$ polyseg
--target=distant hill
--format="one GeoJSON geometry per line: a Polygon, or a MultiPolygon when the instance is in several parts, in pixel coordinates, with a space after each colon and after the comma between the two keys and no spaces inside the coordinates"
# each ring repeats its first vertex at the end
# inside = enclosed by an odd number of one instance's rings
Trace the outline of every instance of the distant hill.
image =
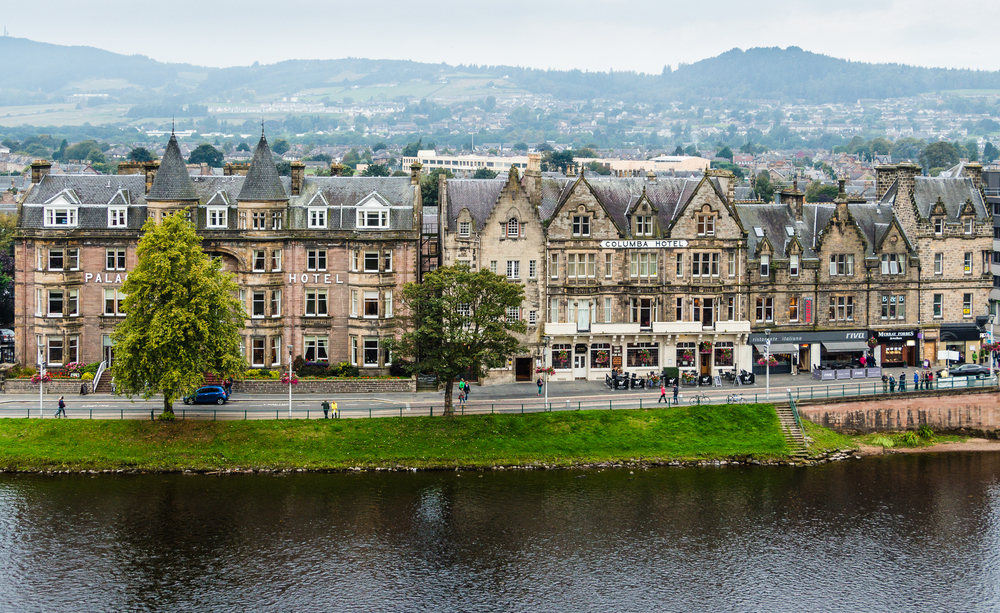
{"type": "Polygon", "coordinates": [[[90,47],[57,45],[4,36],[0,40],[0,105],[37,103],[79,92],[108,93],[121,102],[136,104],[203,104],[230,98],[251,99],[260,96],[291,95],[343,83],[361,86],[391,83],[432,82],[444,73],[466,72],[489,78],[507,78],[514,87],[563,99],[581,100],[597,98],[651,102],[706,99],[801,100],[811,103],[842,102],[865,98],[899,97],[950,89],[1000,89],[1000,72],[923,68],[892,64],[870,64],[847,61],[805,51],[797,47],[738,49],[657,75],[632,72],[596,72],[545,70],[504,66],[453,66],[396,60],[341,59],[337,60],[292,60],[269,65],[217,68],[158,62],[142,55],[125,56],[90,47]]]}

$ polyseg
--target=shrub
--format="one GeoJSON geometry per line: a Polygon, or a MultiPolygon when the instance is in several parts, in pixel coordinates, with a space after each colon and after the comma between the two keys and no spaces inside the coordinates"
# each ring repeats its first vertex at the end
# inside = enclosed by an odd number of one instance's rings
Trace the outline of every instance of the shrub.
{"type": "Polygon", "coordinates": [[[872,438],[870,443],[874,446],[880,446],[884,448],[891,448],[895,446],[895,445],[892,439],[888,437],[883,435],[879,435],[872,438]]]}
{"type": "Polygon", "coordinates": [[[83,368],[83,373],[91,373],[96,375],[96,373],[101,363],[102,362],[92,362],[94,363],[86,364],[83,368]]]}
{"type": "Polygon", "coordinates": [[[916,446],[921,444],[922,440],[916,432],[910,431],[900,434],[899,437],[901,444],[905,446],[916,446]]]}
{"type": "Polygon", "coordinates": [[[663,369],[663,373],[666,378],[677,378],[679,375],[679,368],[675,367],[666,367],[663,369]]]}
{"type": "Polygon", "coordinates": [[[934,436],[934,432],[930,426],[926,424],[924,424],[917,430],[917,434],[922,438],[928,440],[933,440],[934,436]]]}
{"type": "Polygon", "coordinates": [[[389,370],[389,374],[394,377],[408,377],[410,373],[410,368],[411,366],[409,362],[400,358],[396,358],[390,366],[389,370]]]}
{"type": "Polygon", "coordinates": [[[293,370],[298,371],[305,365],[305,361],[301,355],[298,355],[293,361],[292,366],[293,370]]]}
{"type": "Polygon", "coordinates": [[[175,421],[177,416],[172,412],[165,412],[160,415],[158,419],[162,421],[175,421]]]}
{"type": "Polygon", "coordinates": [[[30,377],[36,374],[36,369],[29,367],[25,367],[20,370],[19,376],[24,377],[30,377]]]}
{"type": "Polygon", "coordinates": [[[245,371],[244,376],[247,379],[255,379],[260,377],[261,372],[256,369],[249,369],[245,371]]]}
{"type": "Polygon", "coordinates": [[[356,366],[352,366],[349,362],[344,361],[330,367],[329,370],[330,375],[336,377],[355,377],[359,376],[360,372],[356,366]]]}
{"type": "Polygon", "coordinates": [[[95,375],[95,374],[90,372],[86,372],[81,376],[81,380],[86,381],[90,381],[94,379],[95,375]]]}
{"type": "Polygon", "coordinates": [[[329,366],[328,362],[304,362],[302,366],[294,369],[300,377],[324,377],[328,375],[329,370],[329,366]]]}

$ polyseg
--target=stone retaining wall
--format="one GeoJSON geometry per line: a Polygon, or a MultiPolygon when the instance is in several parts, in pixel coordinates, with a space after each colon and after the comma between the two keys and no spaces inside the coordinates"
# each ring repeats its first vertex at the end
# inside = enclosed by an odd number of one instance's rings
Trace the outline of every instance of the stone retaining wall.
{"type": "Polygon", "coordinates": [[[940,390],[910,393],[888,396],[855,397],[829,401],[797,402],[797,407],[802,418],[839,432],[856,433],[915,430],[926,424],[936,431],[968,431],[988,433],[1000,433],[1000,392],[992,388],[970,390],[940,390]]]}
{"type": "MultiPolygon", "coordinates": [[[[79,395],[81,383],[84,382],[80,379],[57,379],[44,384],[44,393],[58,395],[79,395]]],[[[31,383],[30,379],[7,379],[4,384],[4,392],[12,394],[37,394],[39,385],[31,383]]],[[[87,381],[88,388],[88,392],[92,391],[92,381],[87,381]]]]}
{"type": "MultiPolygon", "coordinates": [[[[298,384],[292,386],[292,394],[328,394],[416,392],[416,377],[405,379],[337,379],[315,380],[300,380],[298,384]]],[[[233,393],[274,394],[282,394],[287,395],[289,386],[276,380],[250,380],[234,382],[233,393]]]]}

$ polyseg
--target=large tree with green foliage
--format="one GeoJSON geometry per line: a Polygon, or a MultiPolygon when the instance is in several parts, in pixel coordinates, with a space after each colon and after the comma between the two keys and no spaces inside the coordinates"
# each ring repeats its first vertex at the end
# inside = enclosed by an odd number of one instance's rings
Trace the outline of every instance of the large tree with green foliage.
{"type": "Polygon", "coordinates": [[[755,183],[754,190],[759,199],[766,203],[770,203],[774,201],[774,194],[776,190],[775,186],[771,182],[769,173],[766,171],[762,171],[757,175],[755,183]]]}
{"type": "Polygon", "coordinates": [[[361,174],[361,176],[368,177],[385,177],[390,176],[391,172],[387,166],[382,164],[370,164],[361,174]]]}
{"type": "Polygon", "coordinates": [[[202,143],[191,152],[188,162],[190,164],[200,164],[205,163],[212,167],[223,167],[224,156],[222,152],[216,149],[210,143],[202,143]]]}
{"type": "Polygon", "coordinates": [[[925,169],[934,168],[941,168],[953,166],[959,162],[960,155],[958,150],[953,144],[943,141],[939,141],[927,145],[919,156],[919,162],[925,169]]]}
{"type": "Polygon", "coordinates": [[[526,324],[522,319],[507,319],[507,308],[520,308],[524,295],[523,287],[485,269],[472,273],[464,264],[438,269],[426,275],[421,283],[407,283],[402,292],[403,315],[394,319],[400,335],[388,343],[393,356],[407,360],[406,369],[412,373],[434,373],[445,386],[445,415],[453,415],[452,396],[455,378],[469,372],[479,378],[489,370],[503,365],[522,348],[513,334],[526,332],[526,324]]]}
{"type": "Polygon", "coordinates": [[[497,172],[485,167],[482,167],[477,169],[473,176],[474,179],[493,179],[497,177],[497,172]]]}
{"type": "Polygon", "coordinates": [[[164,413],[171,413],[173,402],[203,385],[205,372],[221,377],[240,377],[247,367],[240,345],[240,333],[246,316],[244,307],[236,297],[238,287],[231,274],[223,272],[220,260],[209,258],[202,250],[193,224],[179,213],[167,217],[158,225],[151,218],[143,225],[144,234],[137,247],[138,263],[123,283],[125,319],[114,331],[116,393],[147,398],[162,393],[164,413]]]}
{"type": "Polygon", "coordinates": [[[133,162],[148,162],[153,161],[156,159],[154,154],[144,147],[136,147],[129,152],[128,159],[133,162]]]}
{"type": "Polygon", "coordinates": [[[436,168],[427,175],[422,176],[420,180],[422,204],[425,207],[429,207],[438,206],[438,191],[439,175],[443,174],[448,178],[454,178],[454,174],[450,170],[443,168],[436,168]]]}
{"type": "Polygon", "coordinates": [[[415,142],[408,143],[403,149],[402,152],[402,156],[411,157],[417,156],[418,153],[422,146],[422,138],[415,142]]]}
{"type": "Polygon", "coordinates": [[[813,181],[807,186],[805,194],[805,201],[810,203],[819,202],[831,202],[836,198],[839,193],[839,188],[835,185],[825,185],[818,181],[813,181]]]}

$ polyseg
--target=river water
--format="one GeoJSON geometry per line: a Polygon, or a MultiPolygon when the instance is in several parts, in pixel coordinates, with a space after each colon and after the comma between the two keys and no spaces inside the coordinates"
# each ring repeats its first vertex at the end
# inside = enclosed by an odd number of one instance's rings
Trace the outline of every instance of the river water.
{"type": "Polygon", "coordinates": [[[200,475],[70,476],[0,475],[0,612],[213,611],[333,612],[338,611],[1000,611],[1000,453],[881,456],[809,468],[688,468],[472,472],[256,475],[216,477],[200,475]]]}

